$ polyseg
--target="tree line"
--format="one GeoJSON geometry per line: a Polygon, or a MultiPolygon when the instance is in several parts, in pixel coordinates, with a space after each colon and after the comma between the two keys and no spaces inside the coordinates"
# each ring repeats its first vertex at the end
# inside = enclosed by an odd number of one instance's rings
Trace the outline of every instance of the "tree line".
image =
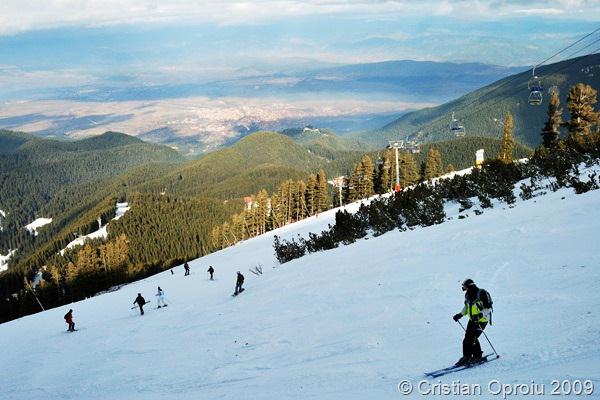
{"type": "MultiPolygon", "coordinates": [[[[362,204],[358,212],[353,215],[342,209],[336,213],[334,225],[318,234],[310,233],[308,238],[285,240],[275,236],[274,247],[278,261],[284,263],[310,253],[334,248],[342,244],[348,244],[366,236],[370,231],[375,237],[397,228],[402,231],[419,226],[428,226],[445,221],[444,202],[455,201],[459,203],[462,211],[474,207],[472,198],[477,198],[480,207],[474,211],[477,216],[484,209],[493,207],[493,198],[508,204],[515,203],[514,185],[529,176],[529,184],[522,183],[520,196],[525,200],[533,197],[539,189],[557,190],[564,187],[572,187],[577,194],[600,188],[600,180],[596,174],[591,174],[583,182],[579,177],[579,167],[583,162],[587,165],[598,164],[600,157],[600,113],[594,110],[597,100],[597,91],[588,85],[578,84],[571,88],[568,98],[568,107],[571,117],[566,123],[561,120],[557,95],[552,96],[548,109],[548,119],[541,132],[543,141],[528,163],[513,163],[514,139],[512,133],[513,124],[511,114],[507,113],[504,120],[501,147],[496,159],[484,163],[480,169],[476,168],[469,174],[440,180],[436,185],[421,183],[388,197],[380,197],[367,204],[362,204]],[[567,136],[561,140],[561,127],[567,128],[567,136]]],[[[370,170],[369,162],[362,164],[361,168],[370,170]]]]}

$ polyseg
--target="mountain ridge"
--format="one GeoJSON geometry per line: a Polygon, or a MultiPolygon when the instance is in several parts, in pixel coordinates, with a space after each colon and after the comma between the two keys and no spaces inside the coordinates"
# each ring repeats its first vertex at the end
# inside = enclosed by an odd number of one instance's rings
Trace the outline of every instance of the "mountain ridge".
{"type": "Polygon", "coordinates": [[[594,74],[594,67],[600,68],[600,54],[595,54],[566,60],[536,68],[536,73],[544,79],[546,91],[543,104],[539,106],[532,106],[528,104],[529,91],[526,84],[531,76],[531,70],[507,77],[456,99],[436,107],[427,108],[407,113],[378,130],[355,135],[358,139],[380,144],[402,138],[408,138],[424,141],[433,141],[450,138],[453,134],[450,130],[451,117],[453,112],[458,120],[464,124],[467,135],[495,136],[500,137],[502,121],[506,112],[511,112],[513,116],[515,137],[530,145],[535,146],[541,142],[541,131],[547,118],[548,95],[547,90],[552,86],[559,87],[561,106],[563,110],[563,121],[568,119],[566,100],[570,87],[580,82],[586,83],[596,88],[600,87],[600,74],[594,74]]]}

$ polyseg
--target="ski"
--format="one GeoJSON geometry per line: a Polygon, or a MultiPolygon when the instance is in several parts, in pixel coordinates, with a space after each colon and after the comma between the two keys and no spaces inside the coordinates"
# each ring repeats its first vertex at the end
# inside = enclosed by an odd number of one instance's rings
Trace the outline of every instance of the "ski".
{"type": "Polygon", "coordinates": [[[436,378],[444,375],[463,370],[471,368],[494,360],[499,358],[499,356],[495,354],[488,354],[483,357],[479,361],[463,365],[456,366],[452,366],[438,370],[430,372],[426,372],[425,375],[429,377],[436,378]]]}
{"type": "MultiPolygon", "coordinates": [[[[131,311],[132,310],[140,307],[137,305],[133,305],[135,306],[131,307],[131,311]]],[[[146,301],[144,304],[144,306],[149,303],[152,301],[146,301]]]]}

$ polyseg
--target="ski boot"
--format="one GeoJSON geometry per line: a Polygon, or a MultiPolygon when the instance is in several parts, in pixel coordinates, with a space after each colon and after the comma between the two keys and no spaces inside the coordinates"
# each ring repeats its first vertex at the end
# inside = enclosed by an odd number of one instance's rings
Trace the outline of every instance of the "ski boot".
{"type": "Polygon", "coordinates": [[[471,361],[471,359],[472,358],[463,356],[455,363],[455,366],[461,366],[469,364],[471,361]]]}

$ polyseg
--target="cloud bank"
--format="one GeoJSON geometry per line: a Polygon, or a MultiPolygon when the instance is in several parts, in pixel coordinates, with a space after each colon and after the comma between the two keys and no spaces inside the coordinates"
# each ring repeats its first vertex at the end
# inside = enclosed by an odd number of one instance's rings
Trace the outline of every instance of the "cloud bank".
{"type": "Polygon", "coordinates": [[[291,0],[255,0],[251,1],[205,0],[197,2],[185,0],[1,0],[0,5],[0,34],[12,34],[39,29],[79,26],[86,27],[156,23],[172,24],[177,22],[192,23],[208,23],[220,25],[243,25],[310,16],[334,16],[350,18],[386,19],[410,16],[440,15],[460,19],[498,19],[517,16],[550,16],[557,18],[596,20],[600,17],[600,2],[592,0],[533,0],[529,1],[489,0],[427,0],[418,2],[411,0],[309,0],[305,1],[291,0]]]}

